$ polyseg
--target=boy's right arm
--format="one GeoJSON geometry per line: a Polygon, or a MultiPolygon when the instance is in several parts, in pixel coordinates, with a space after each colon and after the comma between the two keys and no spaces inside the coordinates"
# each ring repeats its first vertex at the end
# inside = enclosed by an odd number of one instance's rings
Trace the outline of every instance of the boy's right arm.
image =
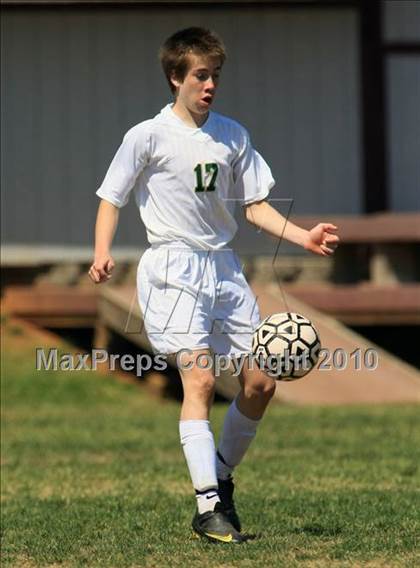
{"type": "Polygon", "coordinates": [[[90,268],[88,273],[92,281],[96,283],[100,283],[110,279],[115,263],[110,253],[111,246],[118,222],[119,212],[119,208],[106,200],[102,199],[99,206],[98,211],[95,230],[95,246],[94,261],[90,268]]]}

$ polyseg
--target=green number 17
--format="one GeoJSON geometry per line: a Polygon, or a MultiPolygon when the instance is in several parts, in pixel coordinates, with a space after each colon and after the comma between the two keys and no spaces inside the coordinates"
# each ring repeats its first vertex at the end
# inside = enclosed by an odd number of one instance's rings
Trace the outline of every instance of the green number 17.
{"type": "Polygon", "coordinates": [[[196,176],[196,183],[195,192],[214,191],[216,188],[216,180],[218,172],[218,165],[215,163],[207,163],[203,164],[198,164],[194,169],[196,176]]]}

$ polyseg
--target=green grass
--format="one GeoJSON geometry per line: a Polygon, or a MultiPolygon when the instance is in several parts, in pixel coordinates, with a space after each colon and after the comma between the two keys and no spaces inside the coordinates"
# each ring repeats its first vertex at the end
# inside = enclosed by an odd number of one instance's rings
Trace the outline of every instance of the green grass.
{"type": "MultiPolygon", "coordinates": [[[[273,404],[246,459],[237,472],[237,502],[246,529],[260,537],[241,546],[212,545],[193,539],[190,524],[195,504],[178,439],[178,404],[169,401],[159,402],[140,387],[88,372],[34,372],[34,347],[12,347],[22,336],[6,339],[2,387],[3,391],[2,566],[24,567],[56,565],[65,566],[231,567],[304,566],[313,567],[380,566],[419,566],[420,559],[415,550],[419,547],[420,465],[419,406],[323,408],[298,408],[273,404]]],[[[227,405],[216,405],[212,417],[215,433],[219,431],[227,405]]]]}

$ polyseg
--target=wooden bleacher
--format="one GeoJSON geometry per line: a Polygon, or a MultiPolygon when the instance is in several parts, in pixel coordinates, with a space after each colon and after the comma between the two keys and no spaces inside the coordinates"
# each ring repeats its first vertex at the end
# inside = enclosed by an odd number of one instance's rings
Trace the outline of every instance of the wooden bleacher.
{"type": "Polygon", "coordinates": [[[72,328],[95,327],[98,310],[98,290],[93,286],[65,286],[57,285],[23,286],[16,285],[6,288],[2,302],[2,311],[18,317],[23,318],[42,327],[51,328],[72,328]]]}
{"type": "MultiPolygon", "coordinates": [[[[253,284],[263,316],[286,309],[303,312],[312,319],[319,329],[324,347],[345,349],[349,354],[356,348],[366,349],[372,346],[366,339],[342,325],[395,325],[420,324],[420,283],[419,270],[420,214],[377,214],[365,218],[325,216],[325,220],[335,223],[339,228],[341,243],[333,258],[327,260],[333,267],[331,280],[315,282],[307,278],[308,283],[275,281],[270,258],[265,265],[266,281],[263,287],[253,284]],[[360,270],[359,261],[365,264],[360,270]]],[[[121,278],[116,274],[111,282],[103,286],[94,286],[88,279],[86,271],[89,255],[72,252],[67,261],[58,249],[38,257],[26,246],[20,257],[11,248],[2,263],[6,270],[22,272],[27,264],[33,269],[39,266],[52,266],[54,271],[52,279],[46,271],[37,282],[24,286],[15,285],[13,273],[3,291],[2,310],[49,328],[80,327],[96,327],[95,347],[106,347],[110,329],[123,336],[141,349],[151,350],[142,326],[142,318],[137,305],[133,276],[139,255],[138,251],[125,252],[124,261],[119,263],[121,278]],[[71,262],[72,270],[66,275],[66,264],[71,262]]],[[[380,349],[380,368],[374,372],[337,371],[332,369],[329,373],[314,371],[307,378],[291,383],[279,383],[277,396],[279,400],[307,404],[332,404],[370,402],[418,402],[420,398],[420,380],[418,371],[380,349]]],[[[234,396],[238,388],[237,381],[227,375],[218,380],[219,392],[228,397],[234,396]]],[[[291,219],[302,226],[309,228],[318,222],[318,218],[303,217],[291,219]]]]}
{"type": "Polygon", "coordinates": [[[387,212],[367,215],[336,215],[302,216],[291,217],[291,221],[308,229],[321,221],[331,222],[339,227],[341,244],[395,244],[420,243],[420,213],[391,213],[387,212]]]}
{"type": "MultiPolygon", "coordinates": [[[[349,325],[396,325],[420,323],[420,213],[382,213],[358,217],[352,216],[324,216],[338,227],[341,242],[334,256],[333,279],[339,283],[284,284],[283,288],[295,297],[321,311],[337,318],[342,322],[349,325]]],[[[292,220],[307,229],[313,226],[320,220],[312,217],[299,217],[292,220]]]]}
{"type": "MultiPolygon", "coordinates": [[[[284,290],[292,296],[320,311],[336,318],[346,325],[420,325],[420,284],[416,284],[384,286],[367,284],[355,285],[338,285],[318,284],[309,286],[295,285],[284,285],[284,290]]],[[[271,293],[276,293],[273,285],[271,293]]]]}
{"type": "MultiPolygon", "coordinates": [[[[365,216],[337,216],[333,215],[292,217],[292,221],[309,229],[322,219],[338,225],[341,242],[334,256],[328,259],[308,255],[303,259],[315,264],[319,261],[331,263],[330,281],[315,281],[309,269],[305,283],[299,281],[299,269],[295,281],[275,280],[270,257],[262,267],[266,284],[270,281],[307,304],[350,325],[387,325],[418,324],[420,320],[420,213],[382,213],[365,216]]],[[[16,245],[2,246],[3,297],[2,308],[44,326],[55,327],[81,327],[94,325],[97,312],[97,295],[99,288],[90,283],[86,271],[91,258],[91,247],[72,247],[16,245]],[[31,272],[33,277],[21,275],[31,272]],[[23,281],[28,285],[16,285],[23,281]]],[[[141,250],[132,248],[114,250],[117,265],[113,280],[107,286],[131,284],[141,250]]],[[[284,261],[281,254],[276,261],[280,264],[284,261]]],[[[280,293],[273,288],[273,294],[280,293]]]]}
{"type": "MultiPolygon", "coordinates": [[[[348,356],[358,348],[363,352],[373,348],[377,350],[379,365],[375,370],[361,369],[356,371],[350,362],[347,368],[339,370],[332,368],[326,371],[316,369],[303,379],[298,381],[277,383],[276,398],[280,401],[302,404],[331,404],[403,402],[420,402],[420,374],[417,370],[385,351],[373,345],[363,337],[355,333],[330,317],[304,304],[292,296],[279,297],[271,287],[255,286],[253,290],[257,296],[262,317],[286,309],[282,300],[286,299],[288,310],[304,313],[313,321],[320,334],[323,347],[333,353],[335,349],[344,350],[348,356]]],[[[99,342],[95,347],[106,348],[107,328],[112,330],[143,349],[150,350],[150,345],[144,332],[142,316],[136,298],[136,292],[134,286],[102,288],[99,304],[98,333],[99,342]]],[[[238,379],[225,372],[217,379],[216,388],[219,393],[228,398],[233,398],[239,390],[238,379]]]]}

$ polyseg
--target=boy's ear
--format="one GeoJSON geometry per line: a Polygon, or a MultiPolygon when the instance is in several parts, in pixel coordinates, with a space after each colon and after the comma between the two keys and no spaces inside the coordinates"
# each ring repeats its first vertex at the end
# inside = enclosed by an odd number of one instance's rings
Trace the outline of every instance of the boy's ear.
{"type": "Polygon", "coordinates": [[[173,86],[177,89],[181,86],[182,82],[176,76],[175,70],[174,72],[173,70],[170,76],[170,80],[173,86]]]}

